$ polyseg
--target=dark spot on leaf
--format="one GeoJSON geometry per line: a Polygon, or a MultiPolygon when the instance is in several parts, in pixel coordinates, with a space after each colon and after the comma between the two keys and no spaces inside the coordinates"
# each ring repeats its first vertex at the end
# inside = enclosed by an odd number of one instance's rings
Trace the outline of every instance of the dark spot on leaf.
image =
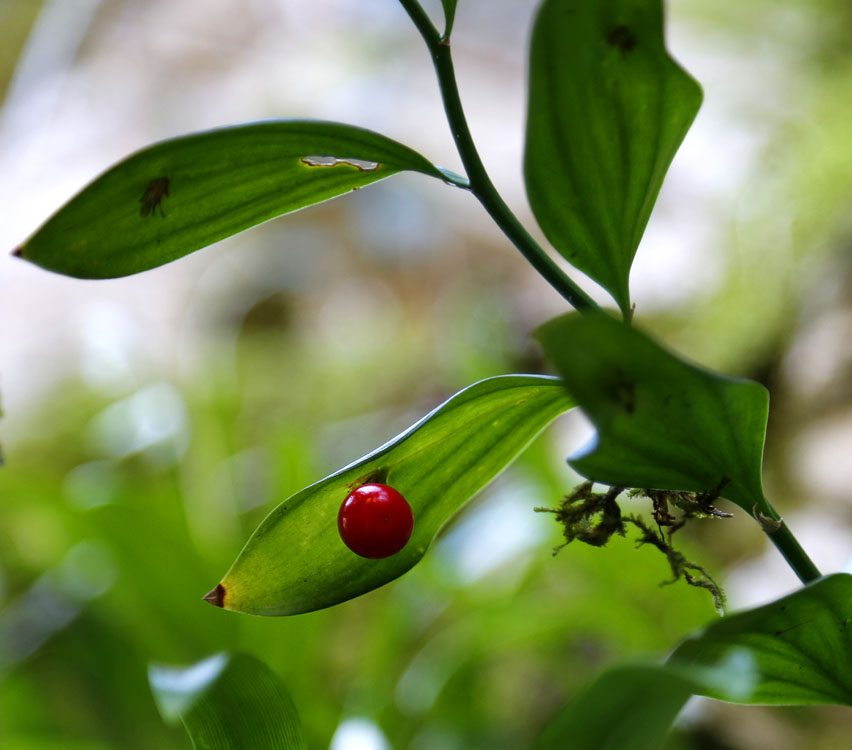
{"type": "Polygon", "coordinates": [[[139,201],[141,205],[140,212],[140,216],[153,216],[158,207],[162,217],[165,218],[165,214],[162,206],[162,199],[169,196],[169,180],[166,176],[153,179],[149,182],[142,196],[139,201]]]}
{"type": "Polygon", "coordinates": [[[226,591],[223,585],[220,583],[203,597],[203,600],[208,602],[214,606],[223,607],[225,598],[226,591]]]}
{"type": "Polygon", "coordinates": [[[22,255],[22,247],[17,247],[11,254],[15,257],[21,257],[22,255]]]}
{"type": "Polygon", "coordinates": [[[632,51],[635,47],[637,43],[636,36],[630,28],[624,25],[618,25],[611,29],[607,35],[606,40],[607,44],[616,47],[626,54],[632,51]]]}
{"type": "Polygon", "coordinates": [[[616,384],[612,393],[613,398],[627,413],[631,414],[635,411],[636,401],[636,384],[628,381],[621,381],[616,384]]]}

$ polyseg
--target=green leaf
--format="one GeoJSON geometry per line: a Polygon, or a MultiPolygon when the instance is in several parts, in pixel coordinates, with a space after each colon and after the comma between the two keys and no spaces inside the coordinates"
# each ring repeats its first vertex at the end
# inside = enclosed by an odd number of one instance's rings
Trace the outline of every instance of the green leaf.
{"type": "Polygon", "coordinates": [[[654,750],[662,746],[669,727],[691,693],[742,704],[800,705],[825,703],[852,704],[852,575],[838,574],[822,579],[768,605],[722,618],[681,644],[664,665],[642,665],[618,667],[603,674],[554,717],[538,739],[536,750],[570,747],[574,750],[602,750],[609,749],[654,750]]]}
{"type": "Polygon", "coordinates": [[[837,574],[822,579],[770,604],[748,611],[728,616],[712,624],[702,633],[683,642],[669,659],[668,666],[689,669],[712,667],[724,661],[734,649],[748,653],[757,668],[756,688],[746,696],[731,694],[724,682],[695,691],[704,695],[738,703],[795,705],[828,703],[852,705],[852,575],[837,574]]]}
{"type": "Polygon", "coordinates": [[[630,309],[628,273],[666,172],[702,101],[700,86],[669,57],[664,46],[662,0],[544,0],[536,19],[531,44],[530,87],[525,162],[526,191],[534,214],[549,241],[570,262],[608,290],[626,314],[630,309]]]}
{"type": "Polygon", "coordinates": [[[563,749],[569,747],[573,750],[660,750],[676,716],[691,695],[725,684],[732,695],[747,695],[754,685],[754,669],[747,654],[735,651],[726,661],[713,668],[697,668],[687,671],[672,666],[650,665],[634,665],[617,667],[604,673],[554,716],[537,740],[535,750],[563,749]]]}
{"type": "Polygon", "coordinates": [[[95,740],[70,739],[65,737],[60,738],[48,731],[46,737],[3,733],[4,747],[16,750],[113,750],[114,746],[95,740]]]}
{"type": "Polygon", "coordinates": [[[449,39],[452,32],[457,2],[457,0],[442,0],[442,2],[445,18],[445,30],[442,37],[444,40],[449,39]]]}
{"type": "Polygon", "coordinates": [[[154,665],[149,666],[149,681],[160,712],[166,722],[173,725],[182,720],[196,750],[305,750],[306,746],[297,712],[288,692],[280,678],[256,658],[243,654],[218,654],[187,668],[176,668],[154,665]]]}
{"type": "Polygon", "coordinates": [[[101,175],[51,217],[15,254],[49,270],[80,278],[113,278],[137,273],[169,262],[269,219],[325,200],[408,169],[446,180],[447,176],[414,151],[377,133],[332,122],[284,120],[253,123],[194,134],[161,142],[136,153],[101,175]]]}
{"type": "Polygon", "coordinates": [[[503,470],[546,424],[574,405],[557,379],[538,376],[509,375],[482,380],[455,395],[401,435],[360,460],[285,500],[260,524],[220,584],[204,598],[224,608],[259,615],[290,615],[328,607],[379,587],[408,571],[424,554],[438,531],[472,496],[503,470]],[[390,557],[374,561],[358,557],[345,546],[337,531],[337,516],[341,503],[355,487],[371,481],[386,483],[402,493],[414,512],[414,531],[405,549],[390,557]]]}
{"type": "Polygon", "coordinates": [[[659,667],[637,666],[617,668],[605,673],[556,715],[536,742],[535,750],[562,750],[568,746],[573,750],[659,750],[676,716],[691,694],[692,688],[690,682],[659,667]]]}
{"type": "Polygon", "coordinates": [[[597,429],[596,439],[568,460],[572,467],[588,479],[615,486],[708,492],[721,488],[721,494],[751,513],[753,506],[765,507],[761,478],[762,454],[768,415],[768,393],[764,387],[752,381],[722,376],[681,360],[632,327],[603,314],[565,315],[543,325],[536,334],[562,377],[566,387],[597,429]]]}

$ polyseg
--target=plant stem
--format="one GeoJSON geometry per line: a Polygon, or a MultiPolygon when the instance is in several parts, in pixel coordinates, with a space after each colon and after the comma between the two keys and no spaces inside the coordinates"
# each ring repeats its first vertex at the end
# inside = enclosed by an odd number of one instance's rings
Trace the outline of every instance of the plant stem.
{"type": "MultiPolygon", "coordinates": [[[[588,312],[599,309],[597,304],[573,282],[529,234],[502,199],[487,173],[476,148],[466,120],[460,98],[448,39],[441,36],[417,0],[399,0],[425,41],[433,61],[447,117],[457,149],[467,174],[468,184],[458,179],[449,179],[451,183],[470,190],[501,229],[532,265],[576,310],[588,312]]],[[[820,578],[821,574],[782,519],[764,497],[763,502],[753,509],[753,514],[773,543],[804,584],[820,578]]],[[[625,315],[628,320],[631,312],[625,310],[625,315]]]]}
{"type": "Polygon", "coordinates": [[[778,531],[769,535],[772,542],[781,553],[803,583],[807,584],[821,577],[821,573],[801,546],[786,524],[782,521],[778,531]]]}
{"type": "Polygon", "coordinates": [[[764,497],[763,507],[754,506],[752,513],[769,538],[800,579],[802,583],[807,584],[821,577],[821,573],[801,546],[784,521],[764,497]]]}
{"type": "Polygon", "coordinates": [[[422,36],[428,48],[434,64],[445,109],[455,143],[468,177],[471,191],[508,238],[540,274],[578,311],[590,311],[599,309],[597,304],[570,278],[529,234],[500,196],[487,173],[476,148],[465,117],[460,98],[448,39],[443,39],[417,0],[399,0],[422,36]]]}

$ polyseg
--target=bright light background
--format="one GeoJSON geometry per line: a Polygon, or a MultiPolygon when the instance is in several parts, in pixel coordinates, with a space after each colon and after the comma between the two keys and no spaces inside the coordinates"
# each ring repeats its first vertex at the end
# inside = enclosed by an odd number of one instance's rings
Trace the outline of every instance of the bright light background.
{"type": "MultiPolygon", "coordinates": [[[[12,250],[82,185],[130,152],[162,138],[236,122],[280,116],[339,120],[375,129],[411,145],[439,164],[458,168],[428,57],[400,7],[387,0],[292,2],[201,0],[47,0],[37,14],[0,112],[0,246],[12,250]]],[[[826,20],[803,3],[787,2],[768,12],[727,7],[728,18],[697,0],[671,2],[668,22],[671,51],[705,88],[705,103],[672,168],[633,269],[632,284],[639,314],[699,314],[727,305],[737,310],[796,309],[796,299],[779,299],[778,287],[760,291],[761,278],[731,303],[718,298],[743,253],[762,251],[739,242],[737,226],[757,212],[762,220],[760,245],[771,243],[770,267],[745,264],[750,273],[785,275],[796,253],[791,225],[795,210],[773,182],[761,179],[766,150],[781,127],[801,126],[812,102],[804,93],[812,83],[802,62],[826,20]]],[[[349,284],[340,270],[329,270],[321,254],[340,237],[285,218],[271,231],[251,231],[160,269],[114,281],[80,281],[52,275],[4,254],[0,259],[0,373],[8,436],[29,428],[26,406],[71,371],[115,393],[198,366],[198,350],[218,309],[245,308],[276,285],[331,292],[319,310],[319,336],[346,341],[378,326],[393,326],[394,294],[383,285],[349,284]],[[350,326],[341,333],[339,308],[347,306],[350,326]],[[274,254],[277,277],[269,281],[269,254],[274,254]]],[[[530,327],[561,309],[561,300],[520,261],[470,197],[421,177],[401,176],[371,189],[378,194],[351,207],[352,235],[395,263],[452,256],[455,245],[482,244],[517,278],[512,304],[530,327]]],[[[525,98],[525,46],[535,2],[495,1],[487,4],[460,2],[454,44],[460,82],[471,126],[496,183],[531,227],[520,176],[525,98]]],[[[852,428],[848,413],[831,416],[824,432],[806,433],[792,468],[813,487],[848,498],[850,462],[838,461],[832,452],[846,456],[852,428]]],[[[849,357],[836,343],[848,340],[849,314],[843,310],[816,324],[817,330],[791,350],[789,365],[794,383],[823,387],[849,357]]],[[[701,324],[680,326],[676,341],[685,352],[712,364],[742,366],[762,328],[741,315],[728,319],[725,337],[701,324]]],[[[35,5],[11,2],[0,11],[10,18],[35,5]]],[[[845,551],[838,549],[825,561],[836,570],[845,551]]],[[[817,557],[833,545],[820,544],[817,557]]]]}
{"type": "MultiPolygon", "coordinates": [[[[426,52],[398,5],[387,0],[286,2],[67,0],[45,1],[23,50],[0,117],[0,199],[4,208],[0,245],[11,250],[82,186],[123,156],[154,141],[188,132],[244,121],[274,117],[333,119],[371,128],[408,143],[439,164],[459,168],[426,52]]],[[[0,263],[0,313],[7,322],[0,344],[4,400],[11,419],[29,399],[71,367],[95,377],[104,370],[167,371],[174,366],[175,349],[193,346],[185,329],[189,311],[220,263],[240,263],[238,253],[259,243],[249,232],[208,251],[131,279],[85,282],[54,277],[4,255],[0,263]]],[[[748,49],[737,65],[727,49],[717,50],[674,8],[670,21],[673,53],[704,83],[706,104],[673,169],[632,276],[639,311],[663,308],[707,292],[723,271],[719,255],[705,250],[720,239],[723,211],[731,210],[771,122],[748,122],[736,105],[753,94],[741,87],[759,82],[765,101],[781,97],[771,50],[748,49]]],[[[460,2],[454,46],[461,86],[471,125],[492,175],[513,206],[530,222],[520,176],[525,100],[525,46],[535,2],[506,0],[486,4],[460,2]]],[[[385,245],[408,245],[420,227],[411,201],[425,201],[427,216],[441,215],[449,225],[440,242],[452,245],[455,236],[473,234],[505,255],[513,253],[471,198],[419,177],[403,176],[384,186],[388,206],[371,206],[373,231],[385,245]]],[[[519,262],[520,294],[533,322],[562,307],[560,299],[519,262]]],[[[273,252],[300,254],[300,236],[289,237],[287,224],[279,224],[280,246],[273,252]]],[[[289,263],[304,274],[313,261],[302,258],[289,263]]],[[[416,248],[433,254],[447,248],[416,248]]]]}
{"type": "MultiPolygon", "coordinates": [[[[851,108],[830,91],[852,77],[813,55],[830,35],[830,3],[756,2],[749,9],[732,2],[678,0],[669,4],[669,47],[705,89],[705,103],[669,175],[631,275],[638,315],[682,351],[706,363],[746,374],[772,345],[784,352],[771,383],[779,413],[768,484],[801,540],[826,572],[842,569],[850,552],[852,413],[848,398],[850,307],[849,276],[837,248],[852,230],[837,219],[839,207],[852,201],[850,148],[829,157],[810,141],[852,131],[851,108]],[[815,169],[797,179],[792,171],[810,159],[815,169]],[[805,502],[807,511],[787,511],[784,504],[805,502]],[[837,170],[816,172],[822,158],[837,170]]],[[[508,309],[528,330],[562,308],[562,301],[516,254],[470,196],[422,177],[401,175],[328,207],[305,210],[138,277],[108,281],[80,281],[51,274],[4,254],[0,258],[0,389],[5,416],[0,432],[7,444],[43,428],[31,419],[32,405],[71,374],[117,399],[92,428],[116,457],[170,436],[178,453],[186,436],[176,380],[202,377],[210,357],[234,358],[235,333],[219,322],[239,316],[264,296],[282,289],[297,293],[311,337],[345,361],[355,353],[367,354],[400,330],[402,313],[411,303],[434,311],[435,326],[458,325],[441,317],[436,266],[481,264],[485,284],[493,277],[506,284],[508,309]],[[384,278],[351,277],[346,257],[353,246],[376,267],[422,272],[422,288],[399,290],[384,278]]],[[[68,198],[112,163],[153,141],[206,128],[271,117],[332,119],[371,128],[410,145],[438,164],[459,170],[427,53],[394,0],[180,0],[45,0],[8,0],[0,9],[0,25],[29,14],[35,17],[0,111],[0,248],[14,249],[68,198]]],[[[495,182],[527,225],[534,228],[521,181],[527,40],[535,4],[532,0],[460,0],[453,44],[463,99],[474,135],[495,182]]],[[[739,567],[728,583],[734,604],[762,602],[796,585],[776,552],[739,567]]],[[[469,577],[490,567],[460,526],[445,541],[444,553],[469,577]]],[[[512,506],[498,490],[494,506],[507,512],[483,516],[501,537],[512,506]]],[[[368,731],[354,721],[341,727],[334,748],[361,746],[344,738],[368,731]]],[[[536,530],[523,528],[523,538],[503,553],[520,556],[536,530]]],[[[436,344],[436,361],[452,358],[452,345],[436,344]]]]}

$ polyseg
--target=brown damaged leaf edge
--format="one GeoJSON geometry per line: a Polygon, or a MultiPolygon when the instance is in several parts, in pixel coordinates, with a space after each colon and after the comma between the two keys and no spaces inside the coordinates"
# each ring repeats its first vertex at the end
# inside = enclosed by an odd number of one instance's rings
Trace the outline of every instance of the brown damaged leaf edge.
{"type": "Polygon", "coordinates": [[[15,257],[22,257],[23,253],[22,254],[23,248],[24,247],[19,247],[12,251],[11,255],[15,257]]]}
{"type": "Polygon", "coordinates": [[[202,597],[204,601],[206,601],[215,606],[222,608],[224,608],[224,603],[226,592],[224,586],[220,583],[212,590],[202,597]]]}

